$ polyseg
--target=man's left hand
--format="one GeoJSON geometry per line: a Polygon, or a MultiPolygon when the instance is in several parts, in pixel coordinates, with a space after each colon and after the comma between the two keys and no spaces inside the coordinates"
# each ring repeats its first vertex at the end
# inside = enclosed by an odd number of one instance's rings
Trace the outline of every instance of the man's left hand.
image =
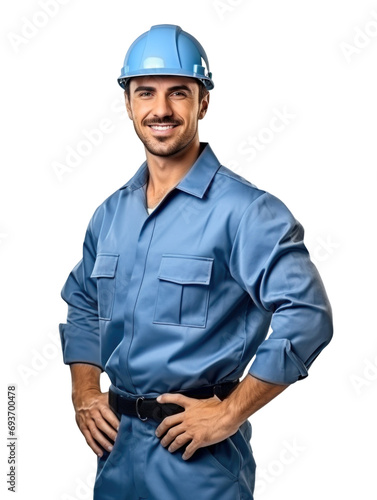
{"type": "Polygon", "coordinates": [[[174,403],[183,407],[185,411],[165,418],[161,423],[156,430],[156,437],[162,437],[161,442],[162,446],[168,447],[168,451],[172,453],[188,443],[185,451],[181,457],[185,460],[191,458],[198,448],[208,446],[219,442],[236,433],[240,424],[237,424],[231,415],[226,400],[222,401],[215,396],[209,399],[203,399],[203,400],[191,398],[178,394],[165,394],[158,397],[158,403],[174,403]]]}

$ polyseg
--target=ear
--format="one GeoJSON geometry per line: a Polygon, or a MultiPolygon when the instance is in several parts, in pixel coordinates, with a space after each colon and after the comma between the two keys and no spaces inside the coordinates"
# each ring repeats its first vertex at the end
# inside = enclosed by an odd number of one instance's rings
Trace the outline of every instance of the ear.
{"type": "Polygon", "coordinates": [[[198,117],[199,120],[203,119],[207,112],[209,104],[210,97],[210,93],[208,92],[204,98],[202,100],[200,104],[199,112],[198,117]]]}
{"type": "Polygon", "coordinates": [[[124,92],[125,99],[125,103],[128,116],[130,120],[133,120],[133,116],[131,106],[130,101],[126,92],[124,92]]]}

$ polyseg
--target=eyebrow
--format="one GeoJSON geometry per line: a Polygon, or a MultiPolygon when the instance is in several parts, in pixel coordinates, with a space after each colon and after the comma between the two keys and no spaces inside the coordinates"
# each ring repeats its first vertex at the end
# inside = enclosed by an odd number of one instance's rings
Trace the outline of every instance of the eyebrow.
{"type": "MultiPolygon", "coordinates": [[[[177,86],[169,87],[167,90],[170,92],[172,92],[180,90],[185,90],[191,93],[193,93],[191,89],[188,86],[184,85],[175,85],[177,86]]],[[[139,86],[134,90],[134,94],[135,93],[142,91],[146,91],[151,92],[156,90],[156,88],[155,87],[147,86],[139,86]]]]}

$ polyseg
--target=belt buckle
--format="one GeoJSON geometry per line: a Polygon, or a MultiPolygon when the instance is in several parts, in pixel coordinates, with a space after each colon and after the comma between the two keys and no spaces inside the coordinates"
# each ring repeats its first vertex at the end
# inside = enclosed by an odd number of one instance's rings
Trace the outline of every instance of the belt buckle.
{"type": "Polygon", "coordinates": [[[142,418],[139,411],[139,403],[145,399],[144,397],[138,397],[136,401],[136,412],[137,416],[140,420],[144,422],[148,420],[148,417],[142,418]]]}

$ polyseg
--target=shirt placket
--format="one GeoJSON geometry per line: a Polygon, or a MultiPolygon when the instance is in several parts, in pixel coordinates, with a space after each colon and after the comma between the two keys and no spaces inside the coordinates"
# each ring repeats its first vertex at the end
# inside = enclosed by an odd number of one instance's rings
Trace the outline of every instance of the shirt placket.
{"type": "Polygon", "coordinates": [[[135,393],[138,391],[133,382],[132,376],[129,370],[129,358],[135,333],[135,311],[140,291],[144,281],[148,279],[146,272],[146,266],[150,248],[152,242],[156,221],[156,217],[148,217],[143,223],[139,234],[133,270],[130,278],[129,289],[126,300],[125,305],[124,338],[123,339],[119,357],[120,367],[126,370],[127,377],[135,393]]]}

